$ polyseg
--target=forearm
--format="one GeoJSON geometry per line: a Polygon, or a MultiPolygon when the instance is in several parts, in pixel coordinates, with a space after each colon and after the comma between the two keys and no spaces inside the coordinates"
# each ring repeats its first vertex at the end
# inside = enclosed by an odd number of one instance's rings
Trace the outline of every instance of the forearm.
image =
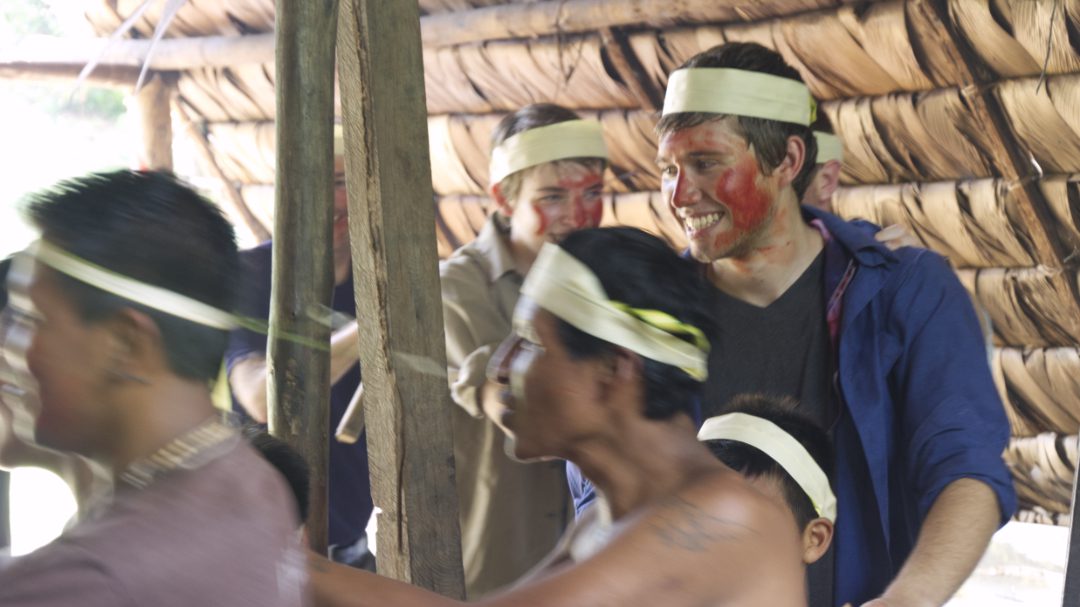
{"type": "Polygon", "coordinates": [[[331,562],[320,556],[311,555],[309,559],[310,584],[315,607],[453,607],[465,604],[417,587],[368,572],[331,562]]]}
{"type": "Polygon", "coordinates": [[[955,593],[977,565],[999,523],[1001,514],[994,491],[982,481],[964,478],[953,482],[944,489],[933,504],[919,533],[915,548],[898,575],[882,596],[888,606],[941,606],[955,593]]]}
{"type": "Polygon", "coordinates": [[[264,356],[254,354],[235,363],[229,373],[229,382],[236,400],[250,417],[257,423],[267,423],[267,365],[264,356]]]}

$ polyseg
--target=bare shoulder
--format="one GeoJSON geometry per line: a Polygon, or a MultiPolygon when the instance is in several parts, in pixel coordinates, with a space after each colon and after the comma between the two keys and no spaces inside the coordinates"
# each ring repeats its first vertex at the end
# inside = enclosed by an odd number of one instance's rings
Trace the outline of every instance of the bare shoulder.
{"type": "Polygon", "coordinates": [[[658,502],[642,515],[641,524],[662,544],[684,550],[699,552],[726,550],[725,545],[755,544],[766,537],[774,508],[772,502],[748,485],[737,473],[724,469],[719,469],[694,480],[678,492],[658,502]]]}

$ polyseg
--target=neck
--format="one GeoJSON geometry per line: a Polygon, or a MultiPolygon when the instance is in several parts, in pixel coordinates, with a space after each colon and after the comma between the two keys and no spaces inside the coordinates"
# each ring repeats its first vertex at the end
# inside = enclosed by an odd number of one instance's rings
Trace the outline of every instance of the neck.
{"type": "Polygon", "coordinates": [[[523,277],[527,275],[537,256],[537,252],[533,250],[528,246],[514,238],[512,232],[509,237],[510,249],[514,262],[516,271],[523,277]]]}
{"type": "Polygon", "coordinates": [[[757,306],[767,306],[780,297],[806,270],[823,248],[824,242],[819,232],[804,222],[792,193],[789,200],[782,206],[765,232],[758,237],[744,253],[714,261],[709,268],[709,278],[716,287],[732,296],[757,306]]]}
{"type": "Polygon", "coordinates": [[[705,447],[696,441],[693,422],[687,416],[679,415],[676,420],[654,421],[638,418],[623,424],[613,423],[611,432],[604,436],[595,437],[581,446],[569,457],[596,486],[609,502],[615,520],[655,500],[672,494],[703,472],[716,467],[717,463],[705,447]]]}
{"type": "Polygon", "coordinates": [[[130,405],[122,407],[123,415],[107,456],[103,458],[116,477],[135,461],[153,454],[166,444],[196,427],[215,412],[205,382],[186,380],[172,375],[156,378],[148,385],[127,387],[128,394],[120,397],[130,405]]]}

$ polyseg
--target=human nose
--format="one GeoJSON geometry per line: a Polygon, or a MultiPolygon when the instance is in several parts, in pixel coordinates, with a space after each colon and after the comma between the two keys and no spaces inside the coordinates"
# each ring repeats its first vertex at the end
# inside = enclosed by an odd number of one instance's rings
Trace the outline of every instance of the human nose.
{"type": "Polygon", "coordinates": [[[673,184],[671,188],[671,202],[674,207],[679,208],[685,207],[697,202],[700,200],[700,190],[685,171],[680,170],[678,174],[673,178],[673,184]]]}
{"type": "Polygon", "coordinates": [[[510,370],[513,359],[520,350],[521,338],[515,335],[511,335],[500,344],[490,359],[486,370],[487,378],[491,381],[501,385],[509,385],[510,370]]]}

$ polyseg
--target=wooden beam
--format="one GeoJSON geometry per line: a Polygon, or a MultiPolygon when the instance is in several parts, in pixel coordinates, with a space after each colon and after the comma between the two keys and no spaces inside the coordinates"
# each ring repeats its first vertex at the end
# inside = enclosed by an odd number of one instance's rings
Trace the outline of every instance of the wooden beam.
{"type": "Polygon", "coordinates": [[[1080,502],[1080,462],[1076,462],[1077,471],[1074,477],[1072,497],[1072,503],[1070,509],[1070,538],[1067,546],[1066,565],[1062,607],[1077,607],[1080,603],[1080,530],[1080,524],[1077,520],[1077,507],[1080,502]]]}
{"type": "Polygon", "coordinates": [[[753,2],[746,0],[682,0],[675,2],[664,0],[543,0],[535,2],[501,4],[471,10],[440,13],[422,17],[424,46],[434,47],[511,38],[531,38],[561,34],[589,32],[601,29],[627,26],[663,28],[675,24],[746,21],[790,15],[817,9],[834,7],[841,2],[834,0],[821,0],[812,3],[775,0],[753,2]]]}
{"type": "Polygon", "coordinates": [[[277,0],[276,5],[276,180],[270,337],[268,345],[268,413],[271,432],[299,450],[311,468],[311,494],[307,531],[312,550],[325,554],[327,546],[328,496],[327,487],[330,379],[328,350],[309,347],[298,340],[277,337],[287,333],[313,343],[329,344],[329,328],[315,321],[315,312],[331,303],[333,284],[332,262],[334,75],[334,52],[337,0],[318,2],[277,0]]]}
{"type": "Polygon", "coordinates": [[[206,171],[219,181],[226,196],[226,201],[233,215],[239,218],[243,224],[259,243],[270,239],[270,233],[258,218],[251,211],[237,188],[226,176],[217,161],[206,135],[194,122],[178,99],[173,97],[175,112],[178,120],[186,135],[194,142],[196,151],[206,171]]]}
{"type": "Polygon", "coordinates": [[[167,75],[154,72],[148,75],[143,86],[136,94],[136,99],[141,126],[142,144],[141,166],[150,170],[158,170],[173,171],[171,100],[175,92],[176,80],[175,75],[167,75]]]}
{"type": "MultiPolygon", "coordinates": [[[[423,46],[436,47],[503,39],[528,38],[596,31],[605,28],[630,27],[666,27],[676,23],[684,24],[743,21],[785,16],[836,6],[851,0],[816,0],[812,3],[775,0],[752,2],[745,0],[682,0],[673,6],[664,0],[542,0],[536,2],[504,4],[469,10],[438,13],[420,18],[423,46]]],[[[214,36],[162,39],[156,43],[143,39],[102,39],[79,40],[47,36],[33,36],[20,41],[18,47],[0,56],[0,63],[52,63],[81,67],[100,57],[99,70],[111,66],[140,67],[149,60],[149,69],[181,71],[206,67],[226,67],[244,64],[272,62],[274,58],[274,33],[234,36],[214,36]]]]}
{"type": "MultiPolygon", "coordinates": [[[[0,79],[9,80],[69,81],[75,80],[82,69],[83,65],[46,63],[17,62],[0,62],[0,79]]],[[[91,85],[116,87],[121,88],[133,86],[138,81],[139,69],[134,67],[106,65],[101,66],[86,79],[91,85]]]]}
{"type": "Polygon", "coordinates": [[[254,63],[268,63],[274,60],[275,34],[269,33],[237,36],[215,36],[160,39],[157,43],[144,39],[124,39],[112,40],[105,38],[79,39],[44,36],[32,36],[21,40],[18,46],[0,56],[0,62],[42,63],[78,66],[79,70],[92,61],[99,59],[99,65],[95,70],[108,66],[141,68],[148,60],[150,69],[161,71],[180,71],[204,67],[224,67],[254,63]]]}
{"type": "Polygon", "coordinates": [[[464,595],[450,416],[452,404],[448,392],[436,244],[418,7],[416,2],[388,2],[384,0],[342,0],[338,54],[349,205],[349,218],[356,305],[361,326],[360,352],[364,370],[364,399],[373,499],[382,510],[377,539],[379,572],[458,599],[464,595]]]}

